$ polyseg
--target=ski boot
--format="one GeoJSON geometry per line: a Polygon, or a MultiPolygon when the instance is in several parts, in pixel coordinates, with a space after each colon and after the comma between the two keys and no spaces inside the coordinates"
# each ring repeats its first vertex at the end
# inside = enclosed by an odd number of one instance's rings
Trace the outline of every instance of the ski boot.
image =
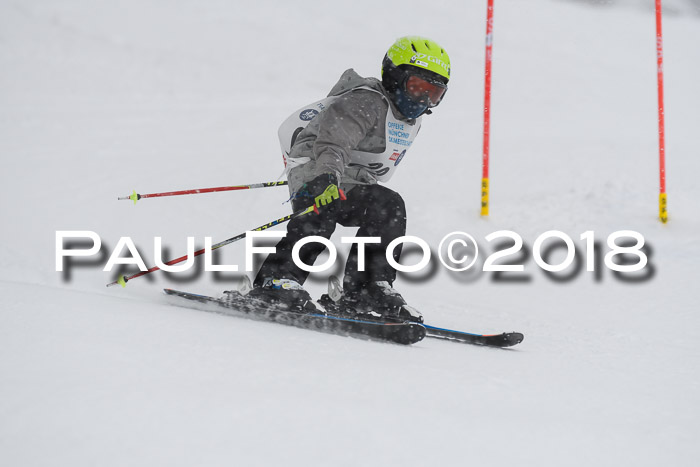
{"type": "Polygon", "coordinates": [[[329,293],[323,295],[319,301],[328,311],[354,315],[368,319],[398,321],[396,322],[410,321],[422,323],[423,319],[422,314],[412,307],[408,305],[401,295],[386,281],[381,281],[368,283],[363,287],[355,291],[343,292],[339,280],[335,277],[331,277],[329,281],[329,293]]]}
{"type": "Polygon", "coordinates": [[[265,278],[262,286],[258,287],[254,287],[247,292],[246,297],[268,304],[276,308],[291,311],[307,313],[315,313],[317,309],[309,293],[296,281],[289,279],[281,279],[265,278]]]}

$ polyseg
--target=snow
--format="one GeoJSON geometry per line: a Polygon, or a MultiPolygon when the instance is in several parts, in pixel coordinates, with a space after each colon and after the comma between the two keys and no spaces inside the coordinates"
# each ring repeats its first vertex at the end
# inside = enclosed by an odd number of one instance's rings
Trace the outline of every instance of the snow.
{"type": "MultiPolygon", "coordinates": [[[[696,1],[667,0],[664,26],[669,224],[659,223],[654,2],[626,1],[499,0],[495,12],[492,118],[491,216],[479,218],[485,1],[423,3],[358,1],[342,7],[328,2],[63,1],[2,2],[0,6],[0,132],[2,219],[0,254],[0,465],[437,465],[460,463],[491,465],[694,465],[700,428],[700,355],[696,344],[698,288],[698,162],[700,10],[696,1]],[[517,231],[528,248],[523,282],[495,281],[489,273],[450,273],[433,258],[431,272],[401,275],[395,287],[435,325],[477,332],[522,331],[526,341],[509,351],[427,340],[409,347],[346,338],[169,306],[160,291],[165,286],[215,295],[232,286],[237,274],[185,273],[186,281],[159,273],[133,280],[125,289],[103,287],[115,277],[101,269],[120,237],[131,236],[148,265],[153,264],[153,237],[161,235],[173,256],[184,252],[187,235],[219,241],[289,213],[284,187],[144,200],[136,204],[115,199],[129,194],[274,181],[283,170],[275,131],[291,111],[324,96],[346,67],[376,77],[383,54],[397,36],[421,33],[441,43],[451,55],[454,75],[444,102],[425,121],[420,135],[389,186],[404,195],[409,211],[409,234],[426,239],[434,251],[445,234],[462,230],[476,237],[485,255],[494,250],[484,237],[495,230],[517,231]],[[555,282],[537,268],[530,252],[537,236],[554,228],[570,235],[585,260],[583,232],[594,231],[604,256],[606,236],[621,229],[641,232],[651,250],[648,280],[624,283],[599,262],[597,274],[581,270],[569,281],[555,282]],[[102,237],[104,255],[87,266],[71,268],[70,279],[55,270],[55,235],[58,230],[91,230],[102,237]]],[[[242,243],[220,249],[222,264],[245,264],[242,243]]],[[[317,296],[336,270],[315,275],[306,285],[317,296]]],[[[354,231],[340,228],[333,239],[343,252],[339,238],[354,231]]],[[[559,249],[550,261],[564,259],[559,249]]]]}

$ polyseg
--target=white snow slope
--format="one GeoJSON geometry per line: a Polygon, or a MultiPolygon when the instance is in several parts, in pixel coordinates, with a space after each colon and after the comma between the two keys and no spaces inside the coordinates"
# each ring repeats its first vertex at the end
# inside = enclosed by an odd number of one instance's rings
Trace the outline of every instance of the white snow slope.
{"type": "MultiPolygon", "coordinates": [[[[478,216],[481,167],[485,1],[328,2],[324,1],[0,1],[0,132],[2,220],[0,258],[0,466],[245,465],[669,465],[696,466],[700,425],[698,317],[700,90],[700,19],[695,2],[672,2],[664,20],[669,224],[657,221],[658,171],[655,39],[653,1],[604,5],[556,0],[498,0],[495,17],[492,123],[491,217],[478,216]],[[232,285],[235,274],[218,281],[209,273],[180,282],[159,272],[130,282],[126,288],[104,288],[114,275],[103,271],[105,256],[64,276],[55,269],[56,230],[87,230],[99,233],[107,256],[121,237],[131,236],[149,266],[154,262],[153,237],[162,236],[172,255],[184,254],[187,235],[219,241],[289,213],[286,188],[141,200],[136,206],[117,196],[275,180],[283,168],[275,131],[293,110],[324,96],[346,67],[377,77],[383,53],[398,36],[421,33],[441,43],[451,55],[454,75],[444,102],[425,122],[421,134],[389,186],[403,194],[409,209],[409,234],[424,238],[435,251],[443,236],[458,229],[474,235],[482,248],[478,269],[495,247],[484,239],[493,231],[512,230],[521,235],[529,252],[509,258],[524,263],[527,282],[499,282],[485,272],[450,273],[434,258],[432,273],[402,274],[395,286],[435,325],[477,332],[523,331],[526,341],[509,351],[429,340],[407,347],[336,336],[168,306],[160,289],[167,286],[215,295],[232,285]],[[540,271],[531,254],[536,237],[552,228],[569,234],[585,261],[584,231],[594,231],[603,257],[607,235],[619,230],[638,230],[651,250],[646,280],[625,283],[599,262],[598,273],[566,270],[572,279],[557,283],[540,271]]],[[[222,248],[221,263],[244,265],[243,244],[222,248]]],[[[314,296],[323,292],[325,278],[339,266],[306,282],[314,296]]],[[[562,248],[549,261],[563,260],[562,248]]]]}

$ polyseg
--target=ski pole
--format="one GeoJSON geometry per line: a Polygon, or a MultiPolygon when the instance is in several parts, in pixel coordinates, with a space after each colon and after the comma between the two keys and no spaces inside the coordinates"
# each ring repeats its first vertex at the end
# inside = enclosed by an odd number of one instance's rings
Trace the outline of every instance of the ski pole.
{"type": "Polygon", "coordinates": [[[249,189],[262,188],[287,185],[288,181],[280,181],[276,182],[268,182],[234,186],[229,186],[209,188],[195,189],[167,192],[144,194],[138,194],[134,189],[132,195],[118,198],[118,200],[132,200],[135,204],[139,199],[182,195],[206,193],[227,191],[244,190],[249,189]]]}
{"type": "MultiPolygon", "coordinates": [[[[253,231],[262,231],[290,220],[315,211],[318,212],[315,205],[313,205],[303,210],[270,222],[252,230],[253,231]]],[[[155,266],[150,269],[133,274],[129,276],[123,275],[117,280],[107,284],[107,288],[118,284],[125,288],[127,282],[131,280],[156,271],[161,269],[155,266]]],[[[217,249],[229,244],[245,238],[247,232],[242,233],[216,244],[212,245],[211,250],[217,249]]],[[[188,258],[188,254],[164,263],[169,266],[180,263],[188,258]]],[[[194,258],[204,253],[206,249],[201,249],[193,253],[194,258]]]]}
{"type": "MultiPolygon", "coordinates": [[[[307,214],[312,212],[319,213],[318,207],[314,204],[307,208],[270,222],[251,230],[254,231],[260,231],[265,230],[293,219],[307,214]]],[[[118,285],[125,287],[127,282],[138,277],[151,273],[161,269],[155,266],[150,269],[133,274],[129,276],[123,275],[117,280],[107,284],[107,287],[118,285]]],[[[213,245],[211,248],[212,251],[242,239],[246,237],[247,232],[242,233],[213,245]]],[[[163,264],[170,266],[181,262],[187,259],[189,255],[186,255],[169,261],[163,264]]],[[[193,258],[204,253],[207,249],[201,249],[193,253],[193,258]]],[[[342,190],[339,191],[341,201],[347,198],[342,190]]]]}

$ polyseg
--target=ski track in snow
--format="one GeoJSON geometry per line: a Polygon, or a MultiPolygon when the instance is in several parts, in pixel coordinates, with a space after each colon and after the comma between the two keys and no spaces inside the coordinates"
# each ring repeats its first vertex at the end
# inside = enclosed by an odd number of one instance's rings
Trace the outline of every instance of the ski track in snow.
{"type": "MultiPolygon", "coordinates": [[[[400,4],[357,1],[349,9],[325,2],[210,2],[63,2],[35,1],[0,4],[0,190],[3,224],[0,234],[0,465],[443,465],[464,462],[485,465],[694,465],[700,428],[700,354],[696,347],[699,245],[697,129],[700,125],[699,63],[694,45],[700,42],[697,1],[667,1],[664,27],[669,224],[656,221],[658,168],[654,18],[647,3],[628,0],[601,5],[559,0],[501,0],[495,9],[491,156],[491,217],[478,218],[485,2],[437,2],[441,22],[425,21],[423,3],[412,0],[400,4]],[[153,264],[153,236],[161,236],[173,255],[184,251],[186,237],[224,239],[289,213],[286,187],[126,202],[115,200],[127,194],[274,181],[282,170],[275,130],[290,111],[323,96],[347,67],[377,77],[383,52],[399,35],[421,33],[441,43],[452,56],[453,76],[445,102],[424,123],[421,134],[389,186],[402,194],[408,206],[409,234],[425,238],[434,249],[445,234],[459,230],[473,234],[486,254],[492,247],[483,238],[494,230],[516,230],[530,249],[538,235],[553,228],[569,234],[584,255],[580,234],[592,229],[605,249],[605,237],[616,230],[638,230],[650,248],[651,280],[627,284],[605,269],[599,276],[582,270],[570,282],[554,282],[538,270],[531,256],[525,258],[525,282],[496,282],[489,275],[452,274],[439,265],[422,280],[401,274],[396,286],[432,325],[482,333],[523,331],[525,342],[507,351],[427,339],[411,347],[355,339],[170,306],[161,291],[164,286],[216,296],[238,277],[202,275],[183,283],[159,273],[132,281],[125,289],[103,287],[113,276],[101,270],[106,260],[71,270],[70,281],[54,270],[56,230],[98,231],[107,251],[123,236],[131,236],[148,264],[153,264]]],[[[243,244],[221,249],[221,263],[244,265],[243,244]]],[[[335,269],[307,282],[312,295],[319,296],[335,269]]],[[[354,230],[339,228],[334,237],[342,255],[348,249],[338,239],[354,230]]]]}

